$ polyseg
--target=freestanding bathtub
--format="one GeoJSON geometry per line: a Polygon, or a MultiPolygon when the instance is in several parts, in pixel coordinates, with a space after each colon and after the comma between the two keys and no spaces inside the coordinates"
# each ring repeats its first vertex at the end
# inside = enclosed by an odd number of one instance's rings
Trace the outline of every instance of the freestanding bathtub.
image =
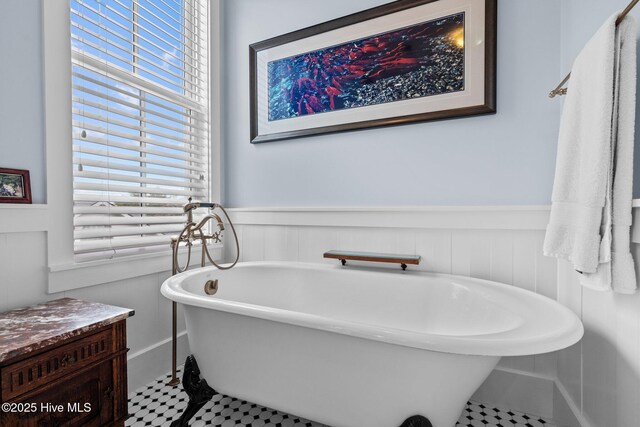
{"type": "Polygon", "coordinates": [[[501,357],[551,352],[574,344],[583,334],[582,324],[572,312],[551,299],[508,285],[464,277],[416,272],[280,262],[247,262],[225,271],[207,267],[178,274],[165,281],[161,289],[164,296],[185,306],[185,317],[191,350],[197,360],[203,376],[216,391],[336,427],[397,427],[411,415],[424,415],[437,427],[452,427],[469,398],[488,376],[501,357]],[[218,279],[218,291],[213,295],[206,295],[205,281],[218,279]]]}

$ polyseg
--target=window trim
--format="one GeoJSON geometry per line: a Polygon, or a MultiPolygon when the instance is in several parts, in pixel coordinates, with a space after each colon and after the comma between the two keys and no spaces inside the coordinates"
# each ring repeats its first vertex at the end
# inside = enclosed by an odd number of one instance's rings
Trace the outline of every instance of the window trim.
{"type": "MultiPolygon", "coordinates": [[[[72,118],[71,111],[71,66],[70,19],[69,15],[70,1],[42,1],[43,14],[43,75],[44,97],[47,212],[49,216],[46,227],[47,237],[48,293],[54,293],[157,273],[171,270],[171,259],[169,246],[166,252],[130,256],[100,261],[79,263],[74,261],[73,236],[72,118]]],[[[210,101],[210,160],[209,175],[211,200],[220,200],[221,195],[220,98],[220,80],[221,0],[209,0],[210,41],[209,45],[210,101]]],[[[213,255],[217,258],[221,257],[222,248],[215,248],[213,255]]]]}

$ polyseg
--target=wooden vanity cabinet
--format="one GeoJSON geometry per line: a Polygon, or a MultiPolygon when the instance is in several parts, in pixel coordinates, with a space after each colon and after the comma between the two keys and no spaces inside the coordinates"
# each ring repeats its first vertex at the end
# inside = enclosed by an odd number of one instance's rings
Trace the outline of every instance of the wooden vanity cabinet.
{"type": "MultiPolygon", "coordinates": [[[[0,359],[0,393],[0,400],[4,407],[0,414],[0,427],[74,427],[123,426],[128,416],[127,377],[126,318],[133,314],[129,309],[100,305],[104,315],[95,323],[96,317],[88,320],[94,323],[72,330],[66,328],[55,339],[49,338],[50,343],[28,345],[9,351],[12,346],[3,340],[3,319],[6,315],[0,315],[0,359]]],[[[12,322],[17,323],[16,313],[8,312],[12,322]]],[[[74,300],[72,305],[77,310],[83,305],[74,300]]],[[[66,303],[58,301],[58,308],[65,309],[66,303]]],[[[80,302],[88,305],[95,308],[96,304],[80,302]]],[[[76,324],[82,313],[78,317],[71,320],[76,324]]]]}

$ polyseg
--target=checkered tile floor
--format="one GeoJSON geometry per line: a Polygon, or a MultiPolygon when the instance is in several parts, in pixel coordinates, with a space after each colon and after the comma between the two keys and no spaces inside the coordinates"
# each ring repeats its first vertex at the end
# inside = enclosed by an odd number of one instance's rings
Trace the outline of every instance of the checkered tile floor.
{"type": "Polygon", "coordinates": [[[501,427],[558,427],[551,420],[545,419],[538,416],[515,411],[487,406],[478,402],[470,401],[463,411],[456,425],[460,427],[492,427],[496,426],[501,427]]]}
{"type": "MultiPolygon", "coordinates": [[[[210,402],[206,404],[192,420],[190,427],[212,426],[227,427],[239,426],[262,427],[326,427],[321,424],[217,393],[210,402]]],[[[129,411],[131,416],[126,423],[126,427],[167,426],[174,420],[178,418],[187,405],[188,398],[180,386],[175,388],[165,385],[170,375],[166,375],[129,394],[129,411]]],[[[456,426],[464,427],[558,427],[549,420],[519,412],[489,407],[477,402],[468,402],[456,426]]]]}

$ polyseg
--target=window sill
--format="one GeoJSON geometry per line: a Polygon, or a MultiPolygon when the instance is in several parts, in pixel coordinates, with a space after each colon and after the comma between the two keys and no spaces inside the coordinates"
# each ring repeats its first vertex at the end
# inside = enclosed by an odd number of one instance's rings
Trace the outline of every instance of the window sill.
{"type": "MultiPolygon", "coordinates": [[[[48,293],[55,293],[87,287],[154,274],[171,271],[172,263],[171,251],[131,256],[113,259],[49,266],[48,293]]],[[[216,261],[222,258],[222,245],[212,246],[210,252],[212,256],[216,261]]]]}

